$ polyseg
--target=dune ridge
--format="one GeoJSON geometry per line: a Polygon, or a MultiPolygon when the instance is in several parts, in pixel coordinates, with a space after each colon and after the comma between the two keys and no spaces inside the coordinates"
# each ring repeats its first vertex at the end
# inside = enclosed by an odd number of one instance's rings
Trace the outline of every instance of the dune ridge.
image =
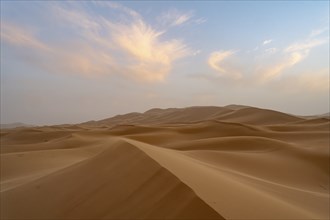
{"type": "Polygon", "coordinates": [[[1,219],[307,219],[329,219],[329,169],[330,120],[325,117],[306,118],[269,110],[237,105],[221,107],[194,107],[179,109],[152,109],[143,113],[132,113],[98,121],[92,121],[74,125],[62,125],[27,128],[1,129],[1,219]]]}

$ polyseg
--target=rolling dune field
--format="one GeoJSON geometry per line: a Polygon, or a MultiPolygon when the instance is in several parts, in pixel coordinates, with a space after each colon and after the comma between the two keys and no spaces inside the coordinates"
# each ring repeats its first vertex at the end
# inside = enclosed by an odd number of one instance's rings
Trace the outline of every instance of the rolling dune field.
{"type": "Polygon", "coordinates": [[[36,127],[24,127],[1,130],[1,219],[179,219],[257,219],[268,220],[329,219],[329,165],[330,120],[328,116],[306,117],[295,116],[271,110],[235,105],[223,107],[198,107],[163,109],[152,109],[144,113],[132,113],[98,121],[91,121],[74,125],[63,125],[36,127]]]}

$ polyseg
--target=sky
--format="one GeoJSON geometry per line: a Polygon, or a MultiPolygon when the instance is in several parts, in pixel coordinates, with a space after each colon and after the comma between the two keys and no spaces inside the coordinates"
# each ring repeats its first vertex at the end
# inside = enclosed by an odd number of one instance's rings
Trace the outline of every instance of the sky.
{"type": "Polygon", "coordinates": [[[20,122],[37,125],[44,125],[68,123],[78,123],[91,120],[98,120],[121,114],[132,112],[143,112],[152,108],[162,108],[196,106],[223,106],[231,104],[239,104],[271,109],[298,115],[311,115],[329,112],[329,1],[119,1],[1,1],[1,123],[9,123],[20,122]]]}

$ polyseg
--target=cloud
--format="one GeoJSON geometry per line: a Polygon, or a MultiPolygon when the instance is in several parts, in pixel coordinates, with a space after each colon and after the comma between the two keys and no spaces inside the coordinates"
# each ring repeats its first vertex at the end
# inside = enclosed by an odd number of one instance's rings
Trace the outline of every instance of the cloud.
{"type": "Polygon", "coordinates": [[[165,31],[157,31],[143,21],[139,20],[128,25],[118,24],[109,24],[110,29],[112,29],[112,34],[111,34],[113,42],[117,47],[116,49],[126,56],[127,63],[129,71],[136,78],[151,82],[152,81],[163,81],[170,71],[174,62],[179,59],[189,55],[193,55],[193,53],[181,40],[173,39],[166,41],[162,41],[161,38],[165,33],[165,31]]]}
{"type": "MultiPolygon", "coordinates": [[[[192,11],[186,12],[181,12],[176,9],[174,9],[167,11],[168,12],[162,14],[158,19],[159,21],[165,25],[172,26],[178,26],[183,25],[183,24],[188,22],[194,15],[192,11]]],[[[206,21],[200,20],[198,21],[201,23],[205,22],[206,21]]]]}
{"type": "MultiPolygon", "coordinates": [[[[247,51],[247,53],[260,51],[261,53],[256,54],[249,63],[244,57],[241,62],[237,59],[234,65],[235,69],[225,60],[229,58],[235,53],[232,51],[216,51],[211,54],[208,60],[208,65],[223,76],[230,78],[239,79],[239,83],[250,84],[262,84],[267,85],[272,82],[279,82],[291,74],[287,74],[289,70],[300,63],[308,57],[312,49],[316,47],[327,43],[329,38],[320,38],[315,37],[313,38],[307,37],[303,40],[297,41],[281,49],[273,47],[264,49],[262,53],[260,50],[261,46],[268,45],[273,40],[265,40],[262,45],[254,48],[253,50],[247,51]]],[[[322,87],[325,88],[324,83],[321,81],[321,77],[317,77],[317,75],[304,75],[304,77],[298,75],[292,78],[296,78],[302,86],[308,87],[307,85],[308,79],[315,84],[319,83],[323,85],[322,87]]],[[[214,81],[211,76],[207,76],[213,81],[214,81]]],[[[322,75],[322,79],[326,79],[322,75]]]]}
{"type": "Polygon", "coordinates": [[[271,48],[265,49],[265,53],[269,54],[273,54],[277,52],[277,48],[273,48],[275,47],[271,48]]]}
{"type": "Polygon", "coordinates": [[[329,30],[329,27],[324,27],[322,28],[316,29],[311,32],[309,36],[312,38],[320,35],[324,33],[329,30]]]}
{"type": "Polygon", "coordinates": [[[113,57],[108,53],[96,49],[92,47],[89,47],[83,44],[78,45],[70,48],[72,50],[66,50],[62,48],[57,49],[56,53],[53,54],[51,59],[46,60],[44,68],[50,72],[57,73],[54,71],[67,72],[74,73],[74,74],[87,76],[90,77],[96,77],[102,75],[111,74],[117,70],[117,66],[115,62],[113,57]],[[56,69],[50,61],[51,60],[56,62],[56,69]]]}
{"type": "Polygon", "coordinates": [[[208,59],[208,64],[211,68],[215,70],[223,76],[229,77],[232,78],[237,79],[241,77],[241,74],[236,71],[232,70],[231,68],[224,64],[224,61],[232,56],[237,52],[232,50],[228,50],[226,51],[216,51],[211,53],[208,59]]]}
{"type": "Polygon", "coordinates": [[[172,25],[177,26],[182,24],[188,21],[191,17],[192,16],[188,14],[184,14],[176,18],[173,23],[172,24],[172,25]]]}
{"type": "MultiPolygon", "coordinates": [[[[306,38],[308,39],[298,42],[296,42],[288,46],[284,49],[283,48],[282,54],[283,58],[278,62],[273,65],[263,68],[259,68],[258,70],[260,77],[259,81],[263,82],[267,82],[273,79],[280,77],[283,73],[285,71],[291,68],[305,59],[309,54],[311,49],[315,47],[319,46],[328,42],[328,40],[324,38],[314,39],[306,38]]],[[[273,48],[270,48],[265,51],[269,50],[269,52],[273,52],[273,48]]]]}
{"type": "MultiPolygon", "coordinates": [[[[120,5],[106,2],[108,7],[118,9],[131,17],[131,19],[127,18],[127,22],[121,22],[115,23],[104,17],[98,19],[84,15],[84,20],[89,20],[88,24],[92,24],[96,23],[100,26],[98,31],[95,26],[85,26],[86,31],[82,33],[87,33],[87,37],[95,44],[100,44],[100,46],[108,49],[108,52],[113,53],[120,54],[124,57],[125,63],[116,62],[120,65],[115,68],[118,70],[125,75],[129,75],[138,80],[151,82],[158,81],[163,81],[172,69],[173,62],[188,55],[193,55],[193,52],[182,42],[184,41],[178,39],[162,40],[166,32],[165,30],[158,30],[147,24],[137,12],[120,5]],[[99,33],[107,33],[104,35],[99,33]]],[[[174,21],[178,24],[184,22],[184,18],[180,17],[174,21]]],[[[73,24],[78,21],[74,18],[73,18],[73,24]]],[[[69,15],[68,19],[72,19],[69,15]]]]}
{"type": "Polygon", "coordinates": [[[301,53],[299,52],[295,52],[288,54],[287,56],[278,63],[274,65],[264,68],[259,69],[259,72],[261,72],[260,82],[266,82],[271,80],[275,78],[280,76],[285,70],[292,67],[303,60],[308,54],[308,52],[301,53]]]}
{"type": "Polygon", "coordinates": [[[42,50],[49,50],[48,46],[37,39],[32,32],[28,30],[17,25],[8,23],[2,20],[1,25],[1,39],[13,45],[35,49],[42,50]]]}
{"type": "Polygon", "coordinates": [[[274,40],[271,39],[263,41],[263,43],[261,44],[266,45],[272,42],[274,40]]]}
{"type": "Polygon", "coordinates": [[[172,61],[182,57],[188,55],[188,49],[181,41],[176,39],[167,41],[161,41],[160,38],[165,32],[157,31],[142,21],[138,21],[128,26],[124,25],[117,25],[114,27],[117,31],[113,33],[114,40],[121,48],[121,49],[134,57],[138,60],[143,61],[170,64],[172,61]]]}
{"type": "Polygon", "coordinates": [[[288,46],[284,51],[285,52],[293,52],[303,50],[309,50],[317,46],[327,43],[329,41],[326,39],[310,39],[312,40],[307,40],[302,42],[298,42],[288,46]]]}
{"type": "Polygon", "coordinates": [[[274,40],[270,39],[268,40],[263,41],[261,45],[256,46],[254,49],[250,50],[247,51],[247,53],[258,51],[260,47],[261,48],[263,46],[268,44],[272,42],[274,40]]]}
{"type": "MultiPolygon", "coordinates": [[[[93,2],[96,7],[106,7],[112,10],[116,10],[124,20],[120,19],[116,22],[101,14],[95,16],[82,9],[72,9],[62,4],[52,4],[50,10],[56,18],[60,28],[67,28],[75,33],[75,41],[70,38],[65,38],[60,42],[50,42],[46,45],[22,27],[6,26],[1,33],[1,37],[7,42],[19,46],[23,45],[36,48],[39,52],[39,56],[35,60],[42,58],[42,62],[32,62],[38,67],[51,72],[57,71],[67,73],[72,73],[90,76],[106,74],[118,74],[122,75],[146,82],[156,82],[163,81],[170,72],[174,62],[184,57],[195,54],[192,50],[188,48],[181,39],[166,39],[166,31],[155,28],[145,22],[140,14],[133,10],[113,2],[93,2]],[[46,53],[42,52],[47,48],[52,52],[46,53]]],[[[176,25],[184,24],[190,16],[180,16],[172,22],[176,25]]]]}
{"type": "Polygon", "coordinates": [[[136,11],[130,8],[124,6],[118,3],[109,1],[93,1],[94,4],[98,6],[105,7],[109,7],[107,8],[119,10],[127,14],[136,19],[142,19],[142,16],[136,11]]]}
{"type": "Polygon", "coordinates": [[[161,31],[157,31],[142,21],[141,20],[129,25],[119,25],[117,24],[113,26],[115,30],[112,35],[114,43],[118,44],[118,48],[128,59],[127,64],[129,64],[129,72],[133,74],[135,78],[141,79],[147,81],[163,81],[172,68],[172,64],[174,61],[186,56],[193,54],[182,41],[175,39],[167,41],[161,41],[160,37],[165,33],[161,31]]]}
{"type": "MultiPolygon", "coordinates": [[[[297,41],[283,48],[269,47],[271,48],[264,47],[273,41],[272,39],[263,41],[262,44],[244,54],[250,54],[250,57],[244,57],[240,60],[236,60],[234,65],[226,60],[229,59],[236,53],[232,50],[226,51],[217,51],[210,54],[208,61],[208,65],[219,73],[224,77],[238,79],[241,83],[250,84],[260,83],[265,85],[270,83],[273,81],[280,81],[287,77],[289,70],[305,60],[309,55],[312,49],[325,44],[329,42],[329,38],[319,36],[327,29],[311,32],[314,37],[307,36],[306,38],[300,41],[297,41]],[[251,52],[254,52],[254,57],[251,57],[251,52]]],[[[305,84],[310,78],[312,83],[313,82],[322,82],[319,80],[312,80],[315,77],[311,75],[309,78],[307,76],[299,78],[301,84],[305,84]]],[[[210,77],[212,81],[211,75],[210,77]]]]}
{"type": "Polygon", "coordinates": [[[41,69],[52,73],[67,72],[89,76],[104,74],[109,72],[114,64],[110,55],[83,44],[76,43],[75,45],[66,45],[66,46],[54,44],[45,44],[28,30],[27,29],[16,24],[9,24],[3,21],[2,24],[1,39],[4,41],[17,48],[21,51],[17,56],[22,59],[41,69]],[[30,53],[32,49],[34,53],[30,53]]]}
{"type": "Polygon", "coordinates": [[[99,23],[94,19],[91,18],[88,14],[83,11],[73,10],[67,9],[58,4],[59,5],[53,5],[52,9],[60,19],[64,19],[69,22],[70,22],[71,27],[76,29],[81,28],[81,30],[87,30],[93,32],[97,32],[101,27],[99,23]]]}
{"type": "Polygon", "coordinates": [[[204,23],[208,20],[205,18],[197,18],[199,19],[195,19],[194,22],[199,25],[200,24],[204,23]]]}
{"type": "Polygon", "coordinates": [[[201,50],[197,50],[193,52],[192,55],[195,56],[201,53],[201,50]]]}

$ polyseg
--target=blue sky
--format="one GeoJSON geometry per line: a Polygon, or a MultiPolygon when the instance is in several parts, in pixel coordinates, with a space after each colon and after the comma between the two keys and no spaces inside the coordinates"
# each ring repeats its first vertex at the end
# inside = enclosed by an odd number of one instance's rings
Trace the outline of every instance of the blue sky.
{"type": "Polygon", "coordinates": [[[106,118],[118,114],[136,111],[145,111],[154,107],[180,107],[202,105],[213,105],[222,106],[234,103],[273,109],[290,113],[306,115],[329,112],[329,1],[171,1],[123,1],[119,2],[101,1],[79,1],[75,2],[53,1],[1,1],[1,123],[21,122],[39,124],[75,123],[106,118]]]}

